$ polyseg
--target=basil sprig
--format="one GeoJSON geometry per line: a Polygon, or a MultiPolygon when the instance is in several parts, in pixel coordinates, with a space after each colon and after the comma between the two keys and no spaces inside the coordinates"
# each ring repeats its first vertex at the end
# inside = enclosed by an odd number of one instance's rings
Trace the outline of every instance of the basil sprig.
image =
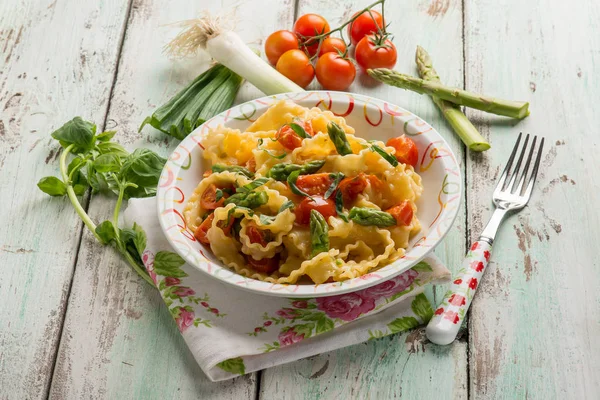
{"type": "Polygon", "coordinates": [[[288,126],[300,137],[304,139],[309,137],[309,135],[308,135],[303,127],[296,123],[289,123],[288,126]]]}
{"type": "MultiPolygon", "coordinates": [[[[136,149],[131,155],[119,144],[111,141],[115,134],[114,130],[96,134],[96,125],[79,117],[75,117],[51,134],[58,141],[63,149],[60,159],[61,179],[53,176],[45,177],[38,182],[38,186],[43,192],[52,196],[67,196],[86,226],[103,245],[112,244],[138,274],[150,284],[154,285],[141,260],[141,256],[146,246],[146,235],[142,228],[135,223],[132,228],[119,228],[118,223],[121,205],[124,199],[135,197],[146,197],[154,195],[166,159],[147,149],[136,149]],[[89,188],[93,194],[103,190],[111,191],[117,195],[117,199],[112,220],[108,220],[96,225],[81,204],[77,196],[84,194],[89,188]],[[69,155],[75,155],[68,164],[69,155]]],[[[179,267],[185,263],[177,254],[169,252],[157,252],[153,266],[159,275],[181,277],[187,274],[179,267]]]]}
{"type": "Polygon", "coordinates": [[[245,207],[251,209],[256,208],[267,203],[269,198],[267,192],[263,191],[256,192],[255,189],[263,185],[270,180],[267,178],[259,178],[241,187],[237,188],[236,193],[232,195],[225,200],[224,205],[233,204],[239,207],[245,207]]]}
{"type": "Polygon", "coordinates": [[[333,173],[329,175],[333,180],[331,184],[327,190],[324,196],[325,199],[328,199],[332,195],[339,185],[342,180],[343,180],[345,176],[343,173],[339,172],[337,173],[333,173]]]}

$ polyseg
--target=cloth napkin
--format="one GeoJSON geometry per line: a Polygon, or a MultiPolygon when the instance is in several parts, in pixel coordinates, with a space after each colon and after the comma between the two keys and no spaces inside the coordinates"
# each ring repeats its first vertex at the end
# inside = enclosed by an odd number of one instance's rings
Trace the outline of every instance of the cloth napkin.
{"type": "Polygon", "coordinates": [[[212,382],[225,380],[244,374],[406,330],[427,322],[433,314],[431,304],[422,292],[426,284],[448,281],[451,272],[432,255],[411,269],[394,278],[375,286],[352,293],[312,299],[292,299],[254,294],[222,283],[186,263],[180,268],[186,273],[175,276],[159,276],[153,268],[154,256],[160,251],[173,251],[161,230],[157,215],[156,198],[131,199],[123,216],[125,224],[130,227],[135,222],[146,231],[147,243],[142,258],[145,266],[173,317],[185,341],[201,368],[212,382]]]}

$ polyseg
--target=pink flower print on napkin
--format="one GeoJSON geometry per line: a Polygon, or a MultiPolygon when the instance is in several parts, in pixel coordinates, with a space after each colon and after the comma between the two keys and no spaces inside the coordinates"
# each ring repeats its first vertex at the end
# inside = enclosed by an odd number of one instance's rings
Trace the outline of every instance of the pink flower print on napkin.
{"type": "Polygon", "coordinates": [[[444,308],[441,307],[436,310],[435,311],[435,315],[440,315],[444,312],[444,308]]]}
{"type": "Polygon", "coordinates": [[[190,296],[195,294],[195,291],[192,289],[188,287],[178,287],[172,292],[176,295],[180,297],[185,297],[190,296]]]}
{"type": "Polygon", "coordinates": [[[278,337],[280,344],[280,346],[287,346],[298,342],[304,339],[304,333],[300,334],[297,333],[294,329],[294,327],[291,327],[284,330],[280,333],[278,337]]]}
{"type": "Polygon", "coordinates": [[[148,273],[155,285],[158,285],[157,276],[155,272],[154,271],[154,254],[148,250],[145,250],[143,254],[142,255],[142,261],[148,273]]]}
{"type": "Polygon", "coordinates": [[[339,318],[344,321],[351,321],[357,318],[362,314],[366,313],[374,309],[375,305],[375,300],[371,297],[364,297],[356,293],[350,293],[341,295],[335,296],[317,298],[316,301],[319,310],[323,311],[331,318],[339,318]]]}
{"type": "Polygon", "coordinates": [[[479,248],[479,244],[480,243],[476,242],[474,243],[473,243],[470,249],[472,251],[474,251],[478,249],[479,248]]]}
{"type": "Polygon", "coordinates": [[[193,324],[194,319],[195,315],[193,311],[189,311],[182,308],[180,311],[179,315],[176,319],[176,322],[179,329],[182,333],[193,324]]]}
{"type": "Polygon", "coordinates": [[[177,285],[181,283],[180,279],[172,277],[166,277],[165,280],[165,285],[168,287],[177,285]]]}
{"type": "Polygon", "coordinates": [[[292,302],[292,306],[296,308],[305,309],[308,307],[308,303],[309,302],[300,300],[301,301],[294,301],[292,302]]]}
{"type": "Polygon", "coordinates": [[[275,313],[279,316],[288,319],[293,319],[297,317],[298,316],[298,312],[297,314],[296,310],[289,308],[284,308],[279,310],[275,313]]]}
{"type": "Polygon", "coordinates": [[[403,273],[396,277],[364,290],[357,292],[364,297],[376,300],[382,297],[387,298],[403,291],[410,286],[418,275],[418,272],[411,269],[403,273]]]}

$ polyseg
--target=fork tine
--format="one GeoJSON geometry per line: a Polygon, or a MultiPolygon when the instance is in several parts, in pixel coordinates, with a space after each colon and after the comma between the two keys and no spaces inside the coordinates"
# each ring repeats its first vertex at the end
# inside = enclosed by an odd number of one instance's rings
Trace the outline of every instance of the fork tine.
{"type": "Polygon", "coordinates": [[[516,185],[515,184],[518,174],[519,176],[521,164],[525,154],[529,139],[530,134],[527,134],[527,135],[524,142],[516,165],[511,175],[510,181],[506,187],[506,188],[509,192],[514,193],[516,185]]]}
{"type": "MultiPolygon", "coordinates": [[[[527,160],[522,174],[521,177],[518,182],[516,190],[516,194],[520,195],[522,193],[525,180],[527,176],[533,155],[537,139],[537,136],[534,136],[527,160]]],[[[515,191],[512,192],[515,193],[515,191]]]]}
{"type": "Polygon", "coordinates": [[[519,135],[515,145],[509,158],[501,176],[496,186],[496,191],[501,190],[504,188],[504,184],[506,180],[509,171],[512,165],[513,160],[517,150],[519,147],[520,141],[523,133],[519,133],[519,135]]]}
{"type": "Polygon", "coordinates": [[[528,183],[526,191],[524,195],[526,199],[526,201],[528,201],[531,195],[535,181],[536,181],[537,174],[541,159],[541,155],[543,150],[544,142],[544,138],[542,137],[537,155],[536,160],[532,174],[528,183]]]}

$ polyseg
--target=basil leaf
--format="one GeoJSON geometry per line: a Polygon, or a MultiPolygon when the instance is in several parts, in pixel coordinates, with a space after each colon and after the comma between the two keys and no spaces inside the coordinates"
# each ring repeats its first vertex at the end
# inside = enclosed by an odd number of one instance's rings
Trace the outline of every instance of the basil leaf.
{"type": "Polygon", "coordinates": [[[166,160],[151,150],[145,149],[137,149],[124,160],[123,165],[119,174],[119,178],[123,181],[137,185],[137,188],[129,187],[125,189],[125,198],[136,197],[147,197],[155,194],[159,179],[166,160]]]}
{"type": "Polygon", "coordinates": [[[292,193],[302,196],[311,198],[312,197],[297,187],[296,182],[302,171],[298,170],[293,172],[288,176],[287,181],[288,184],[292,193]]]}
{"type": "Polygon", "coordinates": [[[327,126],[328,135],[336,148],[337,152],[342,156],[346,155],[353,154],[353,152],[345,134],[344,130],[338,125],[334,122],[330,122],[327,126]]]}
{"type": "MultiPolygon", "coordinates": [[[[277,155],[272,152],[272,151],[265,149],[260,149],[269,155],[270,156],[276,159],[282,159],[286,157],[287,155],[287,153],[285,152],[280,155],[277,155]]],[[[258,149],[263,144],[263,140],[264,139],[260,138],[258,140],[258,149]]]]}
{"type": "Polygon", "coordinates": [[[74,184],[73,187],[73,189],[76,195],[81,196],[86,192],[88,186],[86,185],[88,184],[74,184]]]}
{"type": "Polygon", "coordinates": [[[250,183],[238,188],[236,193],[240,193],[249,192],[263,185],[269,181],[269,178],[264,177],[255,180],[250,183]]]}
{"type": "Polygon", "coordinates": [[[308,138],[309,136],[303,127],[296,123],[290,123],[289,126],[299,137],[304,138],[308,138]]]}
{"type": "Polygon", "coordinates": [[[260,222],[264,225],[268,225],[275,221],[276,216],[269,216],[261,214],[259,217],[260,222]]]}
{"type": "Polygon", "coordinates": [[[392,155],[388,153],[383,149],[380,147],[376,145],[371,145],[371,150],[377,153],[389,163],[393,166],[396,167],[398,164],[398,160],[392,155]]]}
{"type": "Polygon", "coordinates": [[[108,244],[116,238],[115,230],[113,225],[111,221],[107,220],[96,226],[95,232],[100,238],[103,244],[108,244]]]}
{"type": "Polygon", "coordinates": [[[121,159],[117,153],[107,153],[99,156],[94,160],[93,164],[93,168],[97,171],[101,173],[112,172],[118,172],[121,168],[121,159]]]}
{"type": "Polygon", "coordinates": [[[320,253],[329,251],[328,225],[325,219],[322,214],[317,211],[313,209],[310,213],[310,225],[311,249],[311,257],[313,257],[320,253]]]}
{"type": "Polygon", "coordinates": [[[146,247],[147,241],[147,237],[144,230],[140,226],[135,223],[134,223],[133,227],[133,231],[134,231],[136,235],[133,239],[133,241],[138,252],[141,255],[144,251],[146,247]]]}
{"type": "Polygon", "coordinates": [[[101,154],[114,153],[118,155],[119,157],[124,158],[128,156],[129,154],[125,148],[118,143],[110,142],[102,142],[97,144],[97,148],[100,153],[101,154]]]}
{"type": "Polygon", "coordinates": [[[284,203],[283,203],[281,207],[279,208],[278,213],[281,213],[287,209],[294,207],[294,203],[290,200],[288,200],[284,203]]]}
{"type": "Polygon", "coordinates": [[[116,132],[117,131],[107,131],[103,132],[96,137],[97,140],[101,142],[107,142],[109,141],[115,136],[116,132]]]}
{"type": "Polygon", "coordinates": [[[330,174],[330,176],[333,180],[333,181],[330,186],[327,190],[324,196],[325,199],[328,199],[334,192],[337,188],[342,179],[344,179],[345,175],[343,173],[339,172],[340,173],[334,173],[330,174]]]}
{"type": "Polygon", "coordinates": [[[243,167],[239,166],[233,166],[216,164],[211,167],[211,169],[213,173],[217,173],[227,171],[237,173],[239,173],[245,176],[250,179],[254,178],[255,174],[243,167]]]}
{"type": "Polygon", "coordinates": [[[90,122],[84,120],[80,117],[76,117],[69,121],[51,134],[52,137],[60,142],[61,146],[65,148],[71,144],[75,145],[72,151],[74,153],[81,153],[92,149],[95,141],[94,137],[96,130],[96,125],[90,122]]]}
{"type": "Polygon", "coordinates": [[[215,200],[217,202],[223,198],[224,194],[224,192],[220,189],[216,189],[216,193],[215,200]]]}
{"type": "Polygon", "coordinates": [[[356,223],[360,225],[369,226],[387,227],[396,225],[396,220],[391,214],[371,208],[357,207],[353,207],[349,214],[349,218],[356,223]]]}
{"type": "Polygon", "coordinates": [[[177,254],[172,252],[164,251],[160,251],[155,255],[154,262],[154,267],[155,273],[162,276],[175,277],[179,278],[189,276],[181,268],[186,262],[177,254]]]}
{"type": "Polygon", "coordinates": [[[66,195],[67,191],[67,187],[65,183],[61,180],[57,178],[52,176],[48,176],[41,179],[37,184],[38,188],[45,193],[51,196],[62,196],[66,195]]]}
{"type": "Polygon", "coordinates": [[[344,222],[348,222],[348,219],[346,215],[343,210],[343,194],[340,190],[336,193],[335,202],[336,210],[338,217],[342,219],[344,222]]]}

